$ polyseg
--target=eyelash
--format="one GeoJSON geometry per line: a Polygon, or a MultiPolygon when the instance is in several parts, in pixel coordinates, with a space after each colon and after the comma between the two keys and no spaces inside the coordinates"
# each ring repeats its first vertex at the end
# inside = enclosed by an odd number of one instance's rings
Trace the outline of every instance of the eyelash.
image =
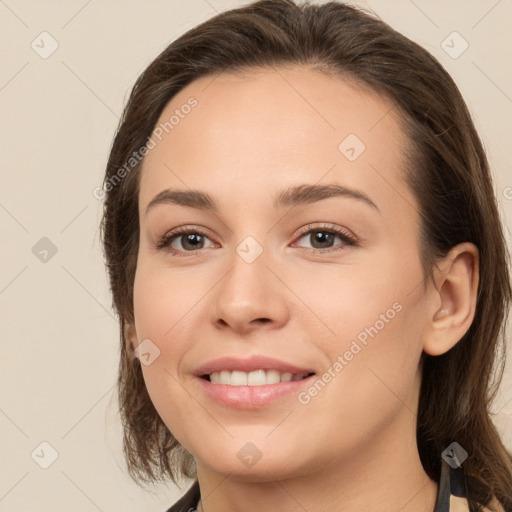
{"type": "MultiPolygon", "coordinates": [[[[183,251],[172,248],[170,245],[175,239],[181,236],[191,234],[198,234],[204,237],[209,238],[208,234],[200,228],[193,228],[181,227],[161,237],[154,245],[155,249],[160,250],[165,250],[176,256],[187,256],[200,251],[183,251]]],[[[324,225],[311,228],[310,225],[304,227],[299,230],[299,239],[308,234],[318,232],[336,235],[343,241],[345,245],[356,247],[360,245],[357,240],[342,229],[332,225],[324,224],[324,225]]],[[[344,250],[337,245],[336,247],[324,249],[306,248],[301,248],[310,253],[329,253],[344,250]]]]}

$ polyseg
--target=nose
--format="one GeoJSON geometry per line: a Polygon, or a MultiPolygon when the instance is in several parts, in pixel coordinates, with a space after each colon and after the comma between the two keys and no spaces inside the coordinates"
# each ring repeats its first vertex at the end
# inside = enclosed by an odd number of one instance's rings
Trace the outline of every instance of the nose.
{"type": "Polygon", "coordinates": [[[256,260],[250,262],[235,252],[232,259],[232,267],[221,280],[214,296],[211,315],[214,325],[219,329],[231,329],[238,334],[247,334],[256,329],[272,329],[279,328],[287,322],[289,314],[289,309],[287,303],[287,290],[282,278],[280,279],[276,270],[269,267],[265,251],[263,251],[256,260]]]}

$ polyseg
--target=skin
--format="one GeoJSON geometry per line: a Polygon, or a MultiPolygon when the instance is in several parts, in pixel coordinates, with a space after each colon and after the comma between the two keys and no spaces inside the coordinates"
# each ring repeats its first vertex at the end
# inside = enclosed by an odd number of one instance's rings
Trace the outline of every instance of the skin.
{"type": "Polygon", "coordinates": [[[149,394],[163,421],[183,446],[195,457],[205,512],[252,511],[433,511],[437,489],[422,468],[416,445],[416,414],[421,378],[421,352],[439,356],[454,346],[468,329],[474,316],[478,275],[478,251],[471,243],[457,245],[435,270],[435,284],[423,289],[419,247],[420,217],[416,200],[403,179],[401,150],[408,144],[389,101],[338,76],[329,76],[304,67],[283,67],[236,75],[223,74],[194,81],[173,98],[160,116],[163,123],[192,96],[199,102],[145,157],[140,184],[140,243],[134,289],[135,325],[129,330],[133,348],[147,338],[159,348],[161,354],[142,370],[149,394]],[[308,404],[301,404],[294,393],[265,408],[246,411],[223,406],[206,397],[191,374],[199,365],[221,356],[262,354],[314,369],[319,376],[347,351],[358,334],[371,326],[396,303],[403,307],[308,404]],[[274,209],[272,202],[279,191],[293,185],[337,183],[365,193],[379,209],[350,197],[332,197],[311,204],[274,209]],[[199,189],[211,195],[219,205],[219,213],[171,204],[159,204],[146,212],[147,205],[162,189],[199,189]],[[153,248],[160,238],[181,225],[208,232],[203,245],[190,249],[184,236],[171,242],[184,256],[153,248]],[[342,229],[357,239],[360,245],[350,246],[335,235],[330,244],[320,246],[311,235],[297,233],[305,225],[324,233],[323,222],[342,229]],[[348,134],[356,134],[367,149],[351,162],[337,148],[348,134]],[[235,250],[247,236],[252,236],[264,250],[254,262],[248,264],[235,250]],[[250,468],[242,464],[236,453],[249,441],[261,452],[261,459],[250,468]]]}

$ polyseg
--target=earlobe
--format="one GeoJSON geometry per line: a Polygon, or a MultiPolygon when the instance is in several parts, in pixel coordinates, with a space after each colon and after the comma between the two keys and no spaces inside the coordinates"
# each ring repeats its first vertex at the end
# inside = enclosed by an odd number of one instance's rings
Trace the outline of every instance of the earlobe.
{"type": "Polygon", "coordinates": [[[441,355],[448,351],[460,341],[471,325],[475,314],[479,277],[479,256],[477,247],[471,243],[463,243],[454,247],[437,267],[437,273],[435,277],[436,286],[429,289],[428,303],[436,305],[426,310],[428,314],[425,331],[423,349],[427,354],[434,356],[441,355]]]}

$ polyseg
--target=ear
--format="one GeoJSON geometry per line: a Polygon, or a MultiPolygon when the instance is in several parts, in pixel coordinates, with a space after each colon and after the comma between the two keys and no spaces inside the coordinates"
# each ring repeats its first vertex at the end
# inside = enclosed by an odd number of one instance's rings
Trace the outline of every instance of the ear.
{"type": "Polygon", "coordinates": [[[434,277],[435,286],[429,286],[428,296],[427,321],[425,326],[423,350],[428,354],[434,356],[441,355],[448,351],[460,341],[471,325],[475,314],[479,279],[479,254],[478,249],[473,243],[463,243],[454,247],[436,267],[434,277]]]}

